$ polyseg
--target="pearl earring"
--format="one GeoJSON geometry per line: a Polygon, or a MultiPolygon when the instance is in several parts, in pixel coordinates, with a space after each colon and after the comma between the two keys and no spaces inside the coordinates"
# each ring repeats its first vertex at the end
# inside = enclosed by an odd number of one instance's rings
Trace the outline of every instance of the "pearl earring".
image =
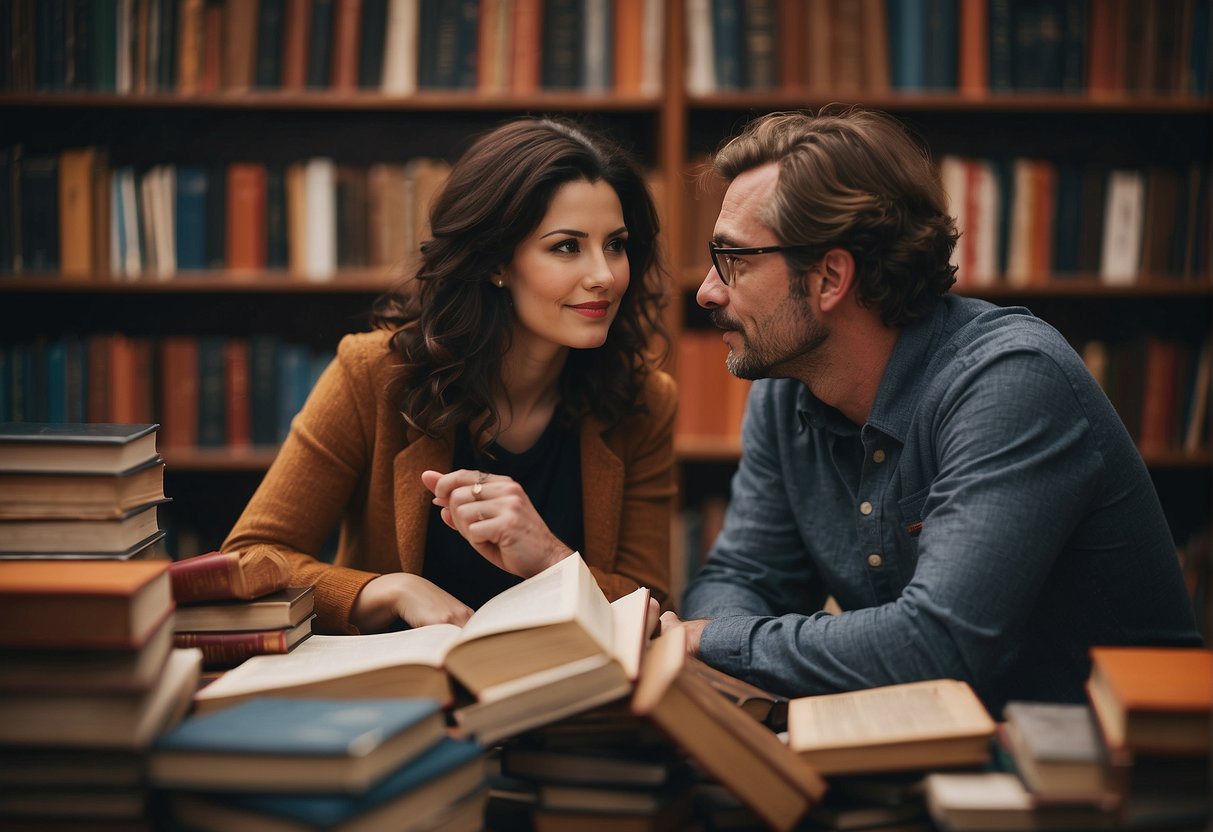
{"type": "Polygon", "coordinates": [[[496,285],[500,288],[503,288],[504,284],[504,280],[500,278],[496,281],[496,285]]]}

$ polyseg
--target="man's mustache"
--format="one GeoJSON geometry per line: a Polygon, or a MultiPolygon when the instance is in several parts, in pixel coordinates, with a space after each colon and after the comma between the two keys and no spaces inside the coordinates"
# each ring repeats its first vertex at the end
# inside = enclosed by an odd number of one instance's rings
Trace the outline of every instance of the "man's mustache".
{"type": "Polygon", "coordinates": [[[709,313],[709,319],[714,326],[722,330],[729,331],[739,331],[742,329],[739,323],[732,320],[725,315],[722,310],[717,309],[709,313]]]}

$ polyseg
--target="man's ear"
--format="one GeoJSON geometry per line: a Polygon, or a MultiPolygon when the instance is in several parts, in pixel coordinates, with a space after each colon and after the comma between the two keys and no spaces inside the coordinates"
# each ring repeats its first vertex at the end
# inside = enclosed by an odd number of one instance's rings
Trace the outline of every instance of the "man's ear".
{"type": "Polygon", "coordinates": [[[818,281],[818,299],[821,310],[826,313],[838,307],[851,293],[855,278],[855,262],[850,252],[842,248],[832,248],[825,253],[816,269],[811,272],[809,279],[818,281]]]}

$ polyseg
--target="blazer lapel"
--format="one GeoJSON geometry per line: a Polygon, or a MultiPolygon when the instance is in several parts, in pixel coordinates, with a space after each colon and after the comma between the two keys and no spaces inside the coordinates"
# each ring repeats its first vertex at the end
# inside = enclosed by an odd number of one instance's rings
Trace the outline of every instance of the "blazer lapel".
{"type": "Polygon", "coordinates": [[[602,440],[603,426],[594,418],[585,418],[581,422],[580,442],[585,548],[583,555],[587,560],[608,567],[613,564],[618,544],[623,495],[623,462],[602,440]]]}
{"type": "Polygon", "coordinates": [[[393,467],[396,542],[403,572],[419,573],[423,563],[429,514],[433,495],[421,483],[421,473],[426,470],[448,471],[453,459],[453,447],[450,442],[422,435],[413,439],[407,447],[395,456],[393,467]]]}

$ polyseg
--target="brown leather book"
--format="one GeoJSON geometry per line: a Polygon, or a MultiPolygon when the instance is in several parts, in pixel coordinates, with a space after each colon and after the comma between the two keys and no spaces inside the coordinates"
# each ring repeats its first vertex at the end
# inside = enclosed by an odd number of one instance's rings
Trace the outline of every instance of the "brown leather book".
{"type": "Polygon", "coordinates": [[[334,12],[334,26],[331,85],[334,90],[350,91],[357,88],[361,13],[362,4],[361,0],[337,0],[334,12]]]}
{"type": "Polygon", "coordinates": [[[283,63],[282,89],[288,91],[299,91],[304,89],[306,84],[308,53],[308,43],[310,34],[311,0],[286,0],[284,20],[283,63]]]}
{"type": "Polygon", "coordinates": [[[267,171],[262,163],[233,163],[227,169],[227,268],[238,271],[257,271],[265,268],[266,258],[266,231],[267,171]]]}

